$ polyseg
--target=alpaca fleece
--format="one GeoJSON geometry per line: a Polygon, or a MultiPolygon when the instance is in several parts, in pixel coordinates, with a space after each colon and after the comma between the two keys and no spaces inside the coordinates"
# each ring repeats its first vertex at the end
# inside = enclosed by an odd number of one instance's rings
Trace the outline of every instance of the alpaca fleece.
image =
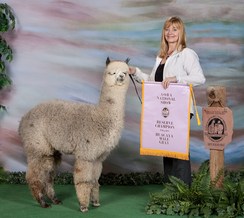
{"type": "Polygon", "coordinates": [[[45,200],[46,196],[55,204],[60,204],[61,202],[56,196],[53,186],[54,178],[57,165],[61,160],[61,153],[75,155],[74,174],[74,181],[77,197],[80,205],[80,209],[83,213],[87,211],[90,203],[94,206],[99,206],[99,185],[98,181],[102,171],[102,163],[113,149],[115,148],[119,141],[124,124],[125,102],[127,92],[129,84],[129,75],[128,58],[125,62],[121,61],[111,61],[107,57],[100,97],[99,101],[97,105],[88,104],[58,100],[42,103],[33,108],[21,119],[19,127],[19,133],[27,158],[27,166],[26,179],[33,196],[41,206],[45,208],[50,206],[45,200]]]}

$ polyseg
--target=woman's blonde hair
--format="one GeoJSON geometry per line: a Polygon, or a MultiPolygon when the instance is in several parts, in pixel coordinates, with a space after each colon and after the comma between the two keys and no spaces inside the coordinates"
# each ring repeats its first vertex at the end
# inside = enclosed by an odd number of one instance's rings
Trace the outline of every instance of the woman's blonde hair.
{"type": "Polygon", "coordinates": [[[179,39],[176,47],[177,51],[182,51],[186,46],[186,40],[185,27],[183,21],[178,17],[174,16],[169,18],[165,21],[162,31],[161,42],[161,47],[159,53],[159,57],[163,58],[167,57],[167,53],[169,49],[169,47],[168,43],[165,38],[165,33],[164,35],[165,29],[167,29],[170,25],[174,25],[179,31],[179,39]]]}

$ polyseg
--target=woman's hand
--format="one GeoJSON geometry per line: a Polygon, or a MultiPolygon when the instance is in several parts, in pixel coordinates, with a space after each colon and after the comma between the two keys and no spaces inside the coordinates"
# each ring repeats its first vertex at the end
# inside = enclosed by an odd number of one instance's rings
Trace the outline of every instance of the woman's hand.
{"type": "Polygon", "coordinates": [[[168,88],[170,83],[177,83],[177,81],[176,76],[172,77],[166,77],[162,82],[163,88],[166,89],[168,88]]]}
{"type": "Polygon", "coordinates": [[[136,72],[136,68],[131,66],[129,68],[129,74],[135,74],[136,72]]]}

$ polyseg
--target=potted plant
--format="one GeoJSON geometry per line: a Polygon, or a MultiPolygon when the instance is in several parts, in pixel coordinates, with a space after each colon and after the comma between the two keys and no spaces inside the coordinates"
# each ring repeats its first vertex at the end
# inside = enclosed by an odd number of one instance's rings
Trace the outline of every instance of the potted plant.
{"type": "MultiPolygon", "coordinates": [[[[7,42],[4,38],[4,34],[5,34],[10,31],[14,30],[15,26],[15,17],[11,8],[8,4],[4,3],[0,3],[0,91],[1,91],[6,87],[7,87],[11,85],[11,80],[9,76],[9,72],[7,72],[6,64],[7,62],[11,62],[13,58],[13,52],[11,48],[7,42]]],[[[5,106],[3,106],[0,102],[0,111],[5,110],[5,106]]]]}

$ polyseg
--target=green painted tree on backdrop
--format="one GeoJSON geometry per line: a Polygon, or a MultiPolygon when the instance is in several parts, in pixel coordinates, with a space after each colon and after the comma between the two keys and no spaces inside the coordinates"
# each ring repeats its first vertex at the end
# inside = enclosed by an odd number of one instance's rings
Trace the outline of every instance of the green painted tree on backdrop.
{"type": "MultiPolygon", "coordinates": [[[[10,6],[5,3],[0,3],[0,91],[6,87],[11,85],[11,80],[9,76],[9,72],[7,72],[6,64],[7,62],[11,62],[13,58],[13,52],[11,48],[7,42],[4,38],[4,34],[7,32],[14,30],[15,26],[15,17],[12,10],[10,6]]],[[[6,109],[5,108],[0,102],[0,110],[6,109]]]]}

